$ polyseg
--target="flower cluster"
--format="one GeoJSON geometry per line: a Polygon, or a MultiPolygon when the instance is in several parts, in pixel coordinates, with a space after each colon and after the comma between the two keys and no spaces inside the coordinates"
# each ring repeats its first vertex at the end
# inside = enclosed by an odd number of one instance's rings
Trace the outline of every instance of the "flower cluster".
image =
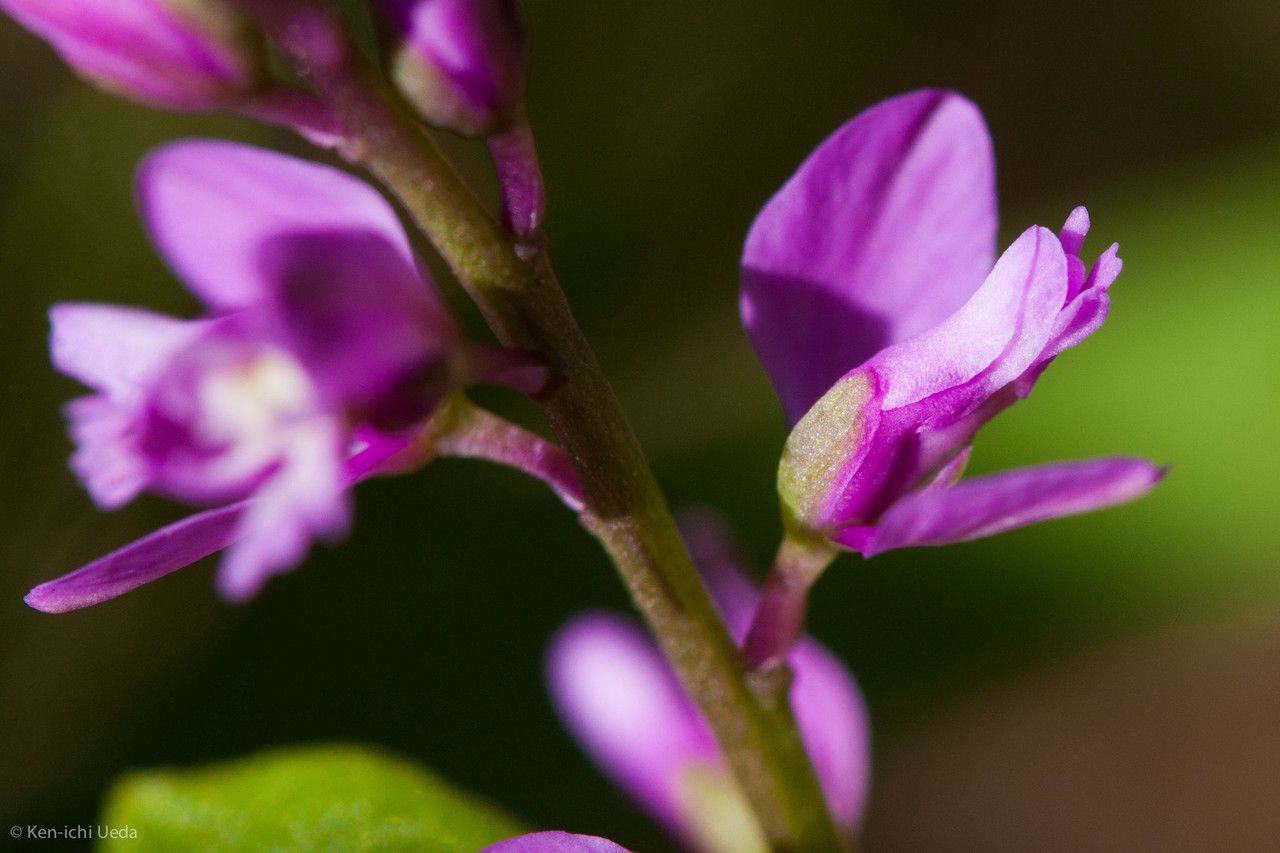
{"type": "MultiPolygon", "coordinates": [[[[568,726],[602,769],[690,848],[707,851],[767,849],[764,833],[702,711],[733,698],[745,721],[769,703],[794,709],[798,730],[778,739],[804,769],[814,816],[825,799],[831,845],[858,828],[868,785],[868,716],[852,676],[832,654],[802,634],[807,589],[841,547],[869,557],[892,549],[957,542],[1134,499],[1164,474],[1147,460],[1117,457],[1046,465],[962,480],[972,441],[985,422],[1029,393],[1050,362],[1101,327],[1121,264],[1114,244],[1089,264],[1081,254],[1091,220],[1077,207],[1059,231],[1030,227],[997,259],[993,147],[978,109],[955,93],[926,89],[887,100],[854,118],[823,143],[761,211],[745,241],[741,317],[793,425],[777,472],[786,536],[763,593],[744,578],[716,521],[694,518],[685,535],[722,618],[703,618],[722,681],[695,698],[701,673],[687,669],[683,686],[653,640],[630,621],[601,612],[577,617],[558,634],[548,654],[549,690],[568,726]]],[[[101,602],[225,549],[216,584],[225,598],[240,602],[301,561],[313,543],[342,537],[352,521],[351,488],[368,476],[409,470],[444,452],[498,460],[545,479],[574,511],[585,510],[577,473],[562,449],[465,401],[465,388],[486,381],[552,397],[543,356],[468,342],[420,265],[395,211],[373,187],[337,169],[238,144],[190,139],[160,148],[141,164],[137,189],[146,230],[165,261],[204,307],[196,319],[177,319],[130,307],[65,302],[50,310],[54,366],[92,390],[66,407],[76,448],[70,465],[100,508],[118,508],[148,491],[200,508],[196,514],[31,591],[25,600],[40,611],[61,612],[101,602]]],[[[545,194],[524,103],[527,58],[523,26],[514,0],[376,0],[392,77],[416,117],[384,87],[360,88],[371,69],[315,69],[359,54],[324,5],[300,3],[297,21],[270,4],[144,0],[0,0],[0,8],[47,41],[81,74],[106,89],[152,105],[185,110],[229,109],[286,126],[353,159],[394,140],[411,140],[375,173],[417,183],[399,198],[470,201],[468,193],[420,193],[439,177],[422,122],[487,142],[503,195],[502,229],[477,207],[458,234],[444,235],[416,210],[443,254],[472,238],[497,241],[466,261],[507,260],[541,287],[545,194]],[[254,26],[270,33],[314,92],[272,78],[254,26]],[[364,136],[355,125],[371,116],[389,123],[364,136]]],[[[486,853],[626,853],[606,839],[551,831],[507,839],[486,853]]],[[[623,530],[611,553],[636,558],[655,597],[670,578],[651,565],[662,551],[644,531],[623,530]]],[[[634,514],[583,511],[588,528],[639,526],[662,497],[637,488],[634,514]]],[[[567,333],[560,350],[545,346],[548,363],[567,352],[587,374],[597,369],[578,339],[567,333]]],[[[694,577],[670,607],[684,617],[708,607],[694,577]]],[[[601,418],[580,428],[606,434],[626,445],[626,424],[601,418]]],[[[572,389],[573,363],[557,378],[572,389]]]]}
{"type": "MultiPolygon", "coordinates": [[[[198,320],[177,320],[134,308],[64,303],[51,310],[53,359],[58,369],[95,390],[67,408],[77,446],[71,465],[101,508],[119,508],[145,489],[208,509],[32,591],[26,601],[38,609],[59,613],[112,598],[223,548],[229,549],[217,579],[222,593],[234,601],[252,596],[269,576],[297,565],[313,540],[340,537],[350,522],[348,487],[372,473],[422,463],[426,451],[412,435],[451,394],[473,381],[495,381],[536,392],[547,372],[527,355],[467,344],[417,263],[394,211],[371,186],[330,168],[227,143],[185,142],[160,150],[143,163],[138,188],[147,228],[161,253],[208,311],[198,320]]],[[[0,0],[0,8],[52,45],[74,69],[106,90],[156,106],[188,110],[230,109],[292,127],[315,143],[334,146],[341,133],[326,104],[270,81],[260,42],[240,4],[170,0],[0,0]]],[[[395,64],[421,85],[405,88],[428,120],[464,132],[498,133],[520,124],[525,60],[522,28],[514,3],[418,0],[379,4],[397,49],[395,64]]],[[[509,225],[523,234],[536,230],[544,203],[535,155],[523,132],[493,137],[509,225]]],[[[576,479],[557,449],[502,427],[492,447],[459,440],[458,453],[491,457],[547,478],[569,505],[581,508],[576,479]]]]}

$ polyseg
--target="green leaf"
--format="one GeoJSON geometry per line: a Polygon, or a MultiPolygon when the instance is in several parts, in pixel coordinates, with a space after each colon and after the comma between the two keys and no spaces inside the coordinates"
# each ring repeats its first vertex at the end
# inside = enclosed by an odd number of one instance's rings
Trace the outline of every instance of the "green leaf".
{"type": "Polygon", "coordinates": [[[233,761],[194,769],[166,769],[135,772],[122,778],[108,794],[101,823],[109,828],[136,830],[136,836],[101,841],[103,850],[153,851],[286,850],[408,850],[447,853],[471,853],[499,840],[520,834],[526,830],[499,809],[458,790],[409,761],[362,746],[340,744],[277,749],[233,761]]]}

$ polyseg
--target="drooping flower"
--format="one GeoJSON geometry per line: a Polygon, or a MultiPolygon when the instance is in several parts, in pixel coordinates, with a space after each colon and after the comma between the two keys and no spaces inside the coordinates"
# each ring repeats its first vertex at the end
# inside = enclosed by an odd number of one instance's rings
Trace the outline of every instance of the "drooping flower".
{"type": "Polygon", "coordinates": [[[29,30],[47,40],[71,67],[95,84],[111,92],[157,106],[179,109],[206,109],[228,105],[257,84],[263,65],[260,47],[254,43],[242,20],[227,3],[180,0],[0,0],[0,8],[29,30]]]}
{"type": "Polygon", "coordinates": [[[996,210],[991,142],[978,108],[956,93],[925,89],[890,99],[857,116],[823,143],[761,211],[747,237],[743,260],[742,319],[794,425],[779,470],[779,489],[789,532],[798,540],[829,541],[869,556],[900,547],[944,544],[993,534],[1032,522],[1090,510],[1140,497],[1163,473],[1145,459],[1111,458],[1052,464],[959,481],[975,433],[988,419],[1027,394],[1055,356],[1082,341],[1102,324],[1109,306],[1108,290],[1122,267],[1114,244],[1089,267],[1079,255],[1090,224],[1085,208],[1074,209],[1059,234],[1032,226],[995,260],[996,210]]]}
{"type": "Polygon", "coordinates": [[[509,124],[522,107],[527,59],[523,24],[515,0],[377,0],[375,7],[381,14],[394,41],[391,73],[413,105],[429,123],[466,135],[487,136],[509,124]]]}
{"type": "Polygon", "coordinates": [[[137,184],[147,229],[167,262],[208,309],[205,318],[183,321],[132,308],[68,303],[52,309],[51,351],[56,368],[94,389],[67,407],[77,448],[71,465],[100,507],[119,507],[145,489],[209,509],[153,534],[64,577],[38,586],[26,599],[35,608],[58,613],[108,599],[230,545],[217,577],[220,591],[234,601],[252,596],[270,576],[296,566],[314,540],[342,536],[351,517],[348,490],[355,481],[385,468],[413,443],[404,431],[424,420],[449,393],[479,376],[461,334],[418,266],[394,211],[371,187],[339,171],[248,146],[210,141],[184,141],[161,148],[145,160],[137,184]]]}
{"type": "MultiPolygon", "coordinates": [[[[758,849],[764,842],[706,722],[680,684],[654,641],[633,621],[610,613],[588,613],[571,620],[555,637],[548,653],[548,678],[553,699],[568,728],[602,769],[660,822],[700,850],[758,849]]],[[[869,766],[869,733],[866,709],[852,676],[836,657],[812,639],[803,638],[789,658],[794,674],[790,697],[805,747],[813,763],[834,819],[850,833],[859,823],[867,789],[869,766]]],[[[744,638],[759,596],[740,569],[716,517],[700,514],[686,517],[683,525],[690,548],[736,641],[744,638]]]]}
{"type": "Polygon", "coordinates": [[[515,837],[498,842],[483,849],[480,853],[630,853],[626,849],[609,840],[595,836],[580,835],[559,831],[544,831],[515,837]]]}

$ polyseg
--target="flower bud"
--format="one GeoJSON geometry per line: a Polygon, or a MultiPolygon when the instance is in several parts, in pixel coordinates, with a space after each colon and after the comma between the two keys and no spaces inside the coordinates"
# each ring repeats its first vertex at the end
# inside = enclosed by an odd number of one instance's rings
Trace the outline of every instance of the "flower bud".
{"type": "Polygon", "coordinates": [[[227,105],[255,85],[263,64],[261,53],[244,21],[221,0],[0,0],[0,8],[31,32],[45,39],[76,72],[104,90],[157,107],[191,110],[208,109],[227,105]]]}
{"type": "Polygon", "coordinates": [[[377,6],[390,31],[394,46],[391,61],[393,78],[414,107],[430,123],[468,136],[487,135],[505,128],[519,112],[524,93],[526,58],[524,31],[515,0],[378,0],[377,6]]]}

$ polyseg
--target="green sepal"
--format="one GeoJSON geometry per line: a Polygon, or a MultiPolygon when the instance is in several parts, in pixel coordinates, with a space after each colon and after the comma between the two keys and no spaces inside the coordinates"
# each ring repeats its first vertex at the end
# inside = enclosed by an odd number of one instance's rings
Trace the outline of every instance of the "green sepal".
{"type": "Polygon", "coordinates": [[[876,391],[873,375],[859,371],[848,374],[834,384],[809,410],[794,427],[785,444],[779,465],[777,484],[786,529],[795,541],[825,540],[825,511],[828,500],[852,466],[856,466],[865,452],[865,443],[878,423],[878,409],[872,403],[876,391]]]}

